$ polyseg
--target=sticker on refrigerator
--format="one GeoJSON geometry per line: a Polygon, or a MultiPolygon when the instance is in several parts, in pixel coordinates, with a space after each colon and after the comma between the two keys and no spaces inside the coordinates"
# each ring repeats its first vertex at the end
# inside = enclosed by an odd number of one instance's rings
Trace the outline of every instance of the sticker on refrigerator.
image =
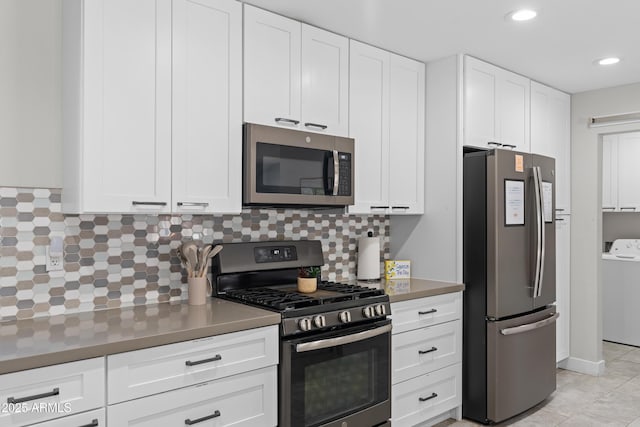
{"type": "Polygon", "coordinates": [[[543,201],[543,205],[544,219],[546,223],[551,223],[553,220],[553,184],[549,182],[544,182],[543,180],[542,185],[543,201]]]}
{"type": "Polygon", "coordinates": [[[524,170],[524,162],[523,155],[515,155],[515,171],[518,172],[523,172],[524,170]]]}
{"type": "Polygon", "coordinates": [[[525,225],[525,200],[524,181],[518,180],[505,180],[505,225],[525,225]]]}

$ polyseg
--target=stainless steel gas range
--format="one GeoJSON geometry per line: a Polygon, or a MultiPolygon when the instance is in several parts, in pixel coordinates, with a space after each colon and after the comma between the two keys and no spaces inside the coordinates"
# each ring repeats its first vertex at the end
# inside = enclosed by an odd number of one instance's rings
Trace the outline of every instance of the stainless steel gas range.
{"type": "Polygon", "coordinates": [[[317,241],[268,241],[228,244],[215,260],[212,268],[215,294],[219,297],[279,312],[282,316],[279,373],[279,427],[307,426],[366,427],[390,425],[391,327],[389,299],[382,290],[346,284],[319,282],[317,292],[300,294],[295,287],[299,267],[324,265],[321,243],[317,241]]]}

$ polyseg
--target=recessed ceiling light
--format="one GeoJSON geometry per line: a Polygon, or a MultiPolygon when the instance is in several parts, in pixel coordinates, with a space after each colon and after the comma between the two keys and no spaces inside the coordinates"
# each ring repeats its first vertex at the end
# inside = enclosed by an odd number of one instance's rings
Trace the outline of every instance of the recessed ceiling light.
{"type": "Polygon", "coordinates": [[[533,10],[527,9],[523,9],[512,12],[508,15],[512,21],[527,21],[532,19],[536,17],[537,16],[537,12],[533,10]]]}
{"type": "Polygon", "coordinates": [[[600,65],[612,65],[617,63],[620,62],[620,58],[616,57],[606,57],[608,58],[604,58],[597,60],[597,63],[600,65]]]}

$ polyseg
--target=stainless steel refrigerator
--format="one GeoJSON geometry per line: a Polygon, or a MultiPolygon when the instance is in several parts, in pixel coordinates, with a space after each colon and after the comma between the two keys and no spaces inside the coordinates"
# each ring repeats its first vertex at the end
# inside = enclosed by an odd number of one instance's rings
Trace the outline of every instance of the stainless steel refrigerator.
{"type": "Polygon", "coordinates": [[[555,307],[555,227],[553,214],[555,207],[555,159],[543,156],[507,150],[497,149],[489,151],[465,152],[463,163],[463,233],[464,257],[463,280],[465,284],[463,330],[463,416],[485,424],[502,421],[527,410],[546,399],[556,389],[556,320],[558,316],[555,307]]]}

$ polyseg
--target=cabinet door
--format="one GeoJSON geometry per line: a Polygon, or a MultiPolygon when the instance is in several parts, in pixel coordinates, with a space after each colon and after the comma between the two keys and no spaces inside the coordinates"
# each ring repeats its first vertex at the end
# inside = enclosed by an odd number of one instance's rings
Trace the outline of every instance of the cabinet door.
{"type": "Polygon", "coordinates": [[[296,21],[244,4],[244,121],[268,125],[298,128],[301,120],[300,111],[301,24],[296,21]]]}
{"type": "Polygon", "coordinates": [[[348,38],[311,26],[302,24],[301,98],[301,112],[303,128],[308,131],[319,132],[342,136],[348,136],[348,115],[349,43],[348,38]]]}
{"type": "Polygon", "coordinates": [[[638,159],[640,159],[640,132],[620,134],[618,136],[617,170],[618,174],[618,203],[620,211],[625,212],[640,212],[640,169],[638,166],[638,159]]]}
{"type": "Polygon", "coordinates": [[[556,162],[556,212],[570,214],[570,96],[564,93],[536,82],[531,82],[531,133],[530,138],[531,152],[555,158],[556,162]]]}
{"type": "Polygon", "coordinates": [[[174,212],[194,212],[239,213],[241,209],[241,178],[242,126],[241,95],[242,39],[241,4],[232,0],[174,0],[173,5],[173,69],[172,208],[174,212]]]}
{"type": "Polygon", "coordinates": [[[530,79],[499,68],[498,75],[498,87],[496,104],[497,130],[499,141],[503,146],[519,151],[530,152],[530,79]]]}
{"type": "Polygon", "coordinates": [[[614,211],[618,209],[618,167],[617,163],[618,155],[618,135],[604,135],[603,140],[602,171],[602,209],[605,211],[614,211]]]}
{"type": "Polygon", "coordinates": [[[464,61],[464,133],[464,145],[491,148],[490,141],[495,143],[493,147],[500,143],[497,126],[497,98],[499,71],[497,67],[471,57],[465,56],[464,61]]]}
{"type": "Polygon", "coordinates": [[[556,303],[557,311],[560,315],[557,320],[556,327],[556,361],[558,362],[569,357],[570,345],[570,215],[556,215],[556,303]]]}
{"type": "Polygon", "coordinates": [[[389,205],[388,196],[389,172],[388,168],[389,136],[389,52],[351,40],[350,45],[350,83],[349,136],[355,139],[355,205],[349,207],[350,213],[386,213],[389,205]]]}
{"type": "Polygon", "coordinates": [[[424,64],[398,55],[390,54],[389,111],[389,199],[390,213],[421,214],[424,210],[424,162],[425,136],[424,131],[425,109],[425,68],[424,64]]]}
{"type": "Polygon", "coordinates": [[[110,427],[145,427],[197,425],[210,426],[235,426],[262,427],[275,426],[277,422],[277,366],[265,367],[218,380],[207,382],[109,406],[107,412],[110,427]]]}
{"type": "Polygon", "coordinates": [[[171,3],[166,1],[143,0],[133,2],[125,0],[84,1],[83,77],[84,107],[82,119],[84,157],[78,160],[84,163],[78,179],[84,184],[82,210],[86,212],[170,212],[171,189],[171,3]]]}

